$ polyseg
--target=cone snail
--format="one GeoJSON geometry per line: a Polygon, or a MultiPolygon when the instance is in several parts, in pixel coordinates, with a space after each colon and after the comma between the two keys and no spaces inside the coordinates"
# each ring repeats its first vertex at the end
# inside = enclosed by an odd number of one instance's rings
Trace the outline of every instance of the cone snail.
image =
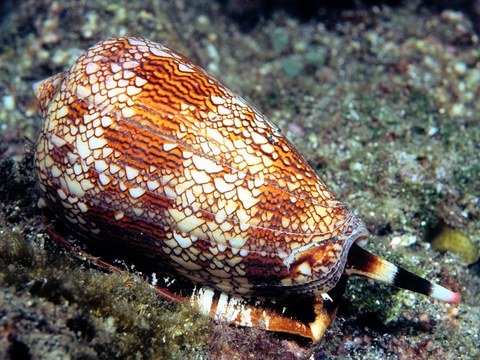
{"type": "Polygon", "coordinates": [[[268,330],[291,333],[319,341],[333,319],[348,276],[358,275],[418,292],[447,302],[458,303],[460,295],[410,273],[363,249],[360,245],[369,235],[360,219],[336,198],[292,145],[266,117],[185,57],[162,45],[141,38],[123,37],[103,40],[77,59],[69,70],[35,84],[34,89],[40,108],[43,124],[36,144],[35,168],[38,185],[47,206],[57,218],[69,224],[72,232],[91,243],[102,243],[113,250],[120,247],[136,253],[153,263],[158,272],[166,271],[193,284],[188,292],[179,289],[174,295],[213,317],[246,326],[258,326],[268,330]]]}

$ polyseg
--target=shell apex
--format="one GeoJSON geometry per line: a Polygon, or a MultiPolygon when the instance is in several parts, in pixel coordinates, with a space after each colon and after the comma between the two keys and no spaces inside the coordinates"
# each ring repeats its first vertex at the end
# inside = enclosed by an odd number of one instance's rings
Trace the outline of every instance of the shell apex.
{"type": "Polygon", "coordinates": [[[52,95],[61,82],[66,76],[66,72],[61,72],[61,73],[54,75],[42,80],[35,82],[32,86],[33,91],[36,99],[41,109],[42,110],[46,109],[51,99],[52,95]]]}

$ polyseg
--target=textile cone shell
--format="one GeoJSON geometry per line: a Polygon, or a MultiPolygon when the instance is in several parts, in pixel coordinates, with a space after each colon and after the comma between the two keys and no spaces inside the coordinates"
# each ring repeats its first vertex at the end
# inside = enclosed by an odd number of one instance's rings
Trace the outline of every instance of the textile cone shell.
{"type": "Polygon", "coordinates": [[[35,87],[44,122],[37,144],[35,158],[36,173],[47,203],[59,217],[75,225],[74,230],[95,241],[114,240],[117,246],[132,248],[158,260],[159,268],[169,268],[193,281],[230,293],[244,294],[265,293],[319,293],[328,291],[335,285],[343,271],[349,246],[367,232],[361,222],[339,202],[290,143],[268,119],[185,57],[164,46],[138,38],[115,38],[98,43],[78,59],[69,70],[44,81],[35,87]]]}

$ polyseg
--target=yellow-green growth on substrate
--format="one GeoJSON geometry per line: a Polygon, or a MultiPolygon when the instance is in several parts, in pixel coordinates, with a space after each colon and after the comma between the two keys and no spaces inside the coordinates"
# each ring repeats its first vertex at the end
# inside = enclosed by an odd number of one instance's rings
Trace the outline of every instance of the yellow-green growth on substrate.
{"type": "Polygon", "coordinates": [[[479,257],[479,250],[477,245],[473,243],[469,237],[460,231],[450,228],[446,226],[443,226],[438,233],[432,240],[431,243],[434,248],[441,251],[445,251],[457,253],[461,255],[464,264],[470,264],[476,261],[479,257]]]}

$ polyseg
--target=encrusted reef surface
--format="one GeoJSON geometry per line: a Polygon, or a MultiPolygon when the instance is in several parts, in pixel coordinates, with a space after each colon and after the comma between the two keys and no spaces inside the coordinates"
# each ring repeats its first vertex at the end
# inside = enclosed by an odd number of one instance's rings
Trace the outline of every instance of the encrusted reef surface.
{"type": "Polygon", "coordinates": [[[0,6],[0,298],[0,353],[2,358],[229,358],[298,358],[335,359],[380,358],[421,359],[478,358],[480,350],[480,268],[478,257],[480,238],[480,49],[478,35],[478,1],[457,2],[458,9],[449,9],[444,1],[396,1],[374,6],[369,3],[342,1],[342,7],[326,6],[317,1],[296,2],[222,1],[133,2],[28,0],[3,2],[0,6]],[[127,34],[145,37],[165,44],[188,56],[265,113],[281,129],[344,203],[361,216],[372,233],[368,248],[413,271],[462,293],[462,303],[457,306],[446,305],[418,295],[359,279],[351,279],[336,320],[320,343],[312,344],[255,329],[239,328],[213,322],[184,307],[165,302],[134,271],[124,275],[106,273],[72,256],[48,237],[37,202],[32,166],[34,139],[41,125],[31,88],[34,82],[66,69],[81,52],[105,37],[127,34]]]}

